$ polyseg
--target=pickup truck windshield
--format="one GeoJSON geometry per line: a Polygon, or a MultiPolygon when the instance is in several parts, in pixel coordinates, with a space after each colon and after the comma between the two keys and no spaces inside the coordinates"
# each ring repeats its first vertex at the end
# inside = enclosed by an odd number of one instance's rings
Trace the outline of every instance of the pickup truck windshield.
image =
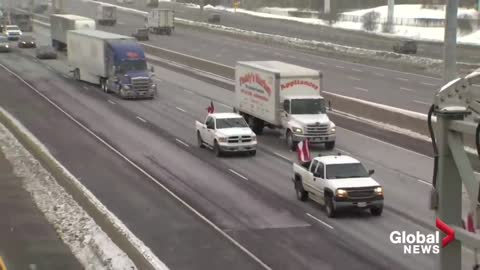
{"type": "Polygon", "coordinates": [[[226,118],[224,119],[217,119],[216,122],[216,127],[217,129],[236,128],[248,127],[248,125],[243,118],[226,118]]]}
{"type": "Polygon", "coordinates": [[[315,114],[326,113],[325,99],[292,99],[291,102],[291,114],[315,114]]]}
{"type": "Polygon", "coordinates": [[[6,28],[4,29],[9,30],[18,30],[20,29],[16,26],[6,26],[6,28]]]}
{"type": "Polygon", "coordinates": [[[367,171],[363,166],[362,164],[358,163],[352,163],[350,164],[337,164],[327,165],[326,168],[326,175],[327,179],[335,179],[350,178],[354,178],[369,177],[369,175],[367,171]]]}
{"type": "Polygon", "coordinates": [[[130,71],[138,71],[145,70],[147,69],[147,65],[145,61],[143,60],[124,60],[126,61],[122,61],[117,67],[117,72],[120,73],[124,73],[130,71]]]}

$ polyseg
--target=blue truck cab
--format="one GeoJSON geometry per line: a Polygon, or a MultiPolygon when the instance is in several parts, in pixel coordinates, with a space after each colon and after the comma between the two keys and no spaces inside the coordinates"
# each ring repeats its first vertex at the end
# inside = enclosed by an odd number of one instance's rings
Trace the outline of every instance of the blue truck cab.
{"type": "Polygon", "coordinates": [[[134,99],[141,98],[152,98],[156,95],[157,89],[156,85],[153,80],[153,68],[148,70],[145,54],[142,47],[134,40],[125,39],[123,40],[107,40],[105,48],[105,53],[107,73],[107,79],[102,87],[106,92],[113,91],[121,97],[126,99],[130,98],[134,99]]]}

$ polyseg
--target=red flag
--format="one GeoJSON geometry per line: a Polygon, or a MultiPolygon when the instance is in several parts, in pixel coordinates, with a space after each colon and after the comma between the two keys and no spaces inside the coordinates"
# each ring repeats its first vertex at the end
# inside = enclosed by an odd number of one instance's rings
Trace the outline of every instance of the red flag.
{"type": "Polygon", "coordinates": [[[311,159],[308,143],[308,139],[305,140],[300,142],[299,142],[297,146],[297,152],[299,161],[303,163],[310,161],[311,159]]]}
{"type": "Polygon", "coordinates": [[[211,103],[209,107],[207,109],[208,113],[210,114],[214,113],[214,105],[212,100],[211,103]]]}
{"type": "Polygon", "coordinates": [[[471,213],[469,213],[467,217],[467,225],[466,227],[467,231],[475,233],[475,228],[473,218],[473,214],[471,213]]]}

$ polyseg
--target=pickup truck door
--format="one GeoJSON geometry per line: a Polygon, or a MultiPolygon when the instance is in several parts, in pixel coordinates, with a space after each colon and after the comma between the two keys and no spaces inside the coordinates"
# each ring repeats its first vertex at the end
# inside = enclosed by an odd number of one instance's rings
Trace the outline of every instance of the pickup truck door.
{"type": "Polygon", "coordinates": [[[306,172],[306,176],[302,177],[303,182],[304,186],[308,192],[315,194],[314,180],[313,180],[315,176],[314,175],[315,172],[319,162],[317,160],[313,160],[311,163],[309,170],[306,172]]]}
{"type": "Polygon", "coordinates": [[[315,192],[318,196],[319,198],[323,200],[324,196],[324,191],[326,184],[325,166],[323,163],[319,162],[314,175],[314,186],[315,192]]]}
{"type": "Polygon", "coordinates": [[[213,142],[215,138],[215,121],[213,117],[210,116],[206,118],[204,130],[202,132],[202,137],[205,143],[206,143],[211,146],[213,146],[213,142]]]}

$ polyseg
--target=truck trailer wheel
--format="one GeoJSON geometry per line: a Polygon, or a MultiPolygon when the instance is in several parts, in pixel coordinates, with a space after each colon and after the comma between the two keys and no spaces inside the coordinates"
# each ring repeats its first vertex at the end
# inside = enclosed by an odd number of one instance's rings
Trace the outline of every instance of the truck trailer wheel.
{"type": "Polygon", "coordinates": [[[286,134],[286,139],[287,145],[290,150],[295,151],[298,143],[294,141],[292,132],[289,129],[286,134]]]}
{"type": "Polygon", "coordinates": [[[325,143],[325,146],[327,150],[331,150],[334,149],[335,145],[335,141],[331,141],[333,142],[329,142],[325,143]]]}

